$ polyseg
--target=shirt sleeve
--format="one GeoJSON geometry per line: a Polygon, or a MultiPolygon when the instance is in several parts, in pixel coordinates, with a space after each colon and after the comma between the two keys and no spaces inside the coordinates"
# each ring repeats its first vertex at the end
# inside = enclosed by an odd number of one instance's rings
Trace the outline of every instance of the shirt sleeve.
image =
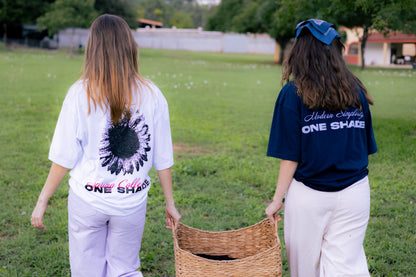
{"type": "Polygon", "coordinates": [[[298,106],[298,98],[294,87],[286,85],[280,92],[275,105],[268,146],[267,155],[268,156],[291,161],[299,162],[301,157],[301,133],[300,112],[298,106]]]}
{"type": "Polygon", "coordinates": [[[78,116],[76,96],[73,86],[68,92],[63,103],[56,126],[51,145],[49,153],[49,159],[53,162],[66,168],[72,169],[74,167],[82,153],[81,141],[78,138],[78,116]]]}
{"type": "Polygon", "coordinates": [[[377,147],[373,130],[372,123],[372,119],[370,110],[368,102],[365,97],[363,91],[361,94],[361,100],[363,104],[363,108],[365,113],[365,120],[367,143],[368,155],[373,154],[377,152],[377,147]]]}
{"type": "Polygon", "coordinates": [[[169,168],[174,164],[173,155],[173,151],[171,134],[170,121],[169,115],[168,104],[165,98],[158,88],[156,88],[157,98],[157,103],[155,112],[154,125],[154,142],[153,161],[153,165],[156,170],[161,170],[169,168]]]}

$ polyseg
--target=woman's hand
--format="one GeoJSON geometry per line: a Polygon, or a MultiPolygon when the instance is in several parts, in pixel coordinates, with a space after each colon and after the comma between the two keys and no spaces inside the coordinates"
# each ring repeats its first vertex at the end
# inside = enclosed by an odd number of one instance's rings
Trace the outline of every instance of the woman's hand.
{"type": "MultiPolygon", "coordinates": [[[[270,221],[274,224],[275,220],[276,213],[283,207],[283,200],[284,196],[290,185],[293,179],[294,174],[298,165],[298,162],[287,160],[281,160],[280,164],[278,180],[276,186],[275,195],[274,193],[273,201],[265,210],[266,214],[270,221]]],[[[277,220],[280,221],[280,216],[277,216],[277,220]]]]}
{"type": "Polygon", "coordinates": [[[276,200],[269,204],[270,205],[266,208],[265,212],[268,219],[274,224],[276,219],[279,221],[281,220],[280,215],[279,215],[276,217],[276,213],[283,207],[283,201],[281,200],[276,200]]]}
{"type": "Polygon", "coordinates": [[[38,229],[46,229],[46,227],[43,223],[43,217],[47,207],[47,203],[44,202],[39,200],[36,205],[36,206],[33,211],[31,217],[31,222],[32,226],[38,229]]]}
{"type": "Polygon", "coordinates": [[[173,219],[174,226],[177,226],[181,218],[181,216],[174,205],[172,206],[171,204],[170,206],[166,205],[165,214],[166,212],[166,228],[171,229],[173,228],[172,221],[173,219]]]}
{"type": "Polygon", "coordinates": [[[40,229],[46,229],[46,227],[43,223],[43,217],[47,207],[47,204],[50,198],[54,193],[64,177],[68,170],[68,169],[59,165],[55,163],[52,163],[47,179],[40,194],[36,205],[32,213],[31,219],[31,223],[35,228],[40,229]]]}
{"type": "Polygon", "coordinates": [[[172,175],[171,170],[172,169],[168,168],[163,170],[157,171],[162,188],[165,197],[166,205],[165,211],[166,215],[166,228],[171,229],[172,229],[173,225],[177,226],[181,218],[180,214],[177,210],[175,206],[173,197],[172,188],[172,175]],[[173,219],[173,223],[172,225],[172,221],[173,219]]]}

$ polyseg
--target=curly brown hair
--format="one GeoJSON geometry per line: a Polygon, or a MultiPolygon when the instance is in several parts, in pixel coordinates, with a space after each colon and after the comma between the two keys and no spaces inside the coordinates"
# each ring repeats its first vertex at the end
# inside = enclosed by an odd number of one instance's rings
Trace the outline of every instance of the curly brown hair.
{"type": "Polygon", "coordinates": [[[372,99],[361,81],[348,69],[342,56],[344,46],[339,38],[335,38],[329,46],[324,44],[315,38],[307,28],[304,28],[298,38],[297,38],[283,64],[282,84],[288,81],[289,83],[292,75],[295,86],[298,88],[298,94],[302,99],[303,103],[311,109],[323,109],[331,111],[345,110],[349,107],[353,106],[361,109],[361,102],[359,96],[360,87],[362,89],[369,103],[373,104],[372,99]]]}

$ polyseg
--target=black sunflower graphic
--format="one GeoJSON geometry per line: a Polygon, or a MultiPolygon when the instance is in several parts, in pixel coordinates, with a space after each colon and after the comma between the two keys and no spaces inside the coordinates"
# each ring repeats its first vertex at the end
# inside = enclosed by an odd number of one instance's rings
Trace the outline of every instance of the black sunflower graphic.
{"type": "Polygon", "coordinates": [[[137,113],[131,113],[132,115],[130,119],[125,117],[115,125],[110,122],[102,140],[102,146],[100,149],[100,155],[101,165],[113,174],[117,175],[122,171],[124,175],[133,173],[135,169],[138,171],[148,159],[146,154],[152,149],[149,145],[150,139],[150,135],[148,132],[149,127],[145,122],[144,116],[137,113]]]}

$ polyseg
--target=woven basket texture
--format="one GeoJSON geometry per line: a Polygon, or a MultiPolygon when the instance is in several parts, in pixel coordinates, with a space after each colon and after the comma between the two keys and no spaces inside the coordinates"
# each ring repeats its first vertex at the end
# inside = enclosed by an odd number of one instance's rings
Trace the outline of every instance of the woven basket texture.
{"type": "Polygon", "coordinates": [[[259,277],[278,277],[282,276],[281,254],[281,247],[279,238],[277,232],[277,224],[273,225],[267,218],[256,224],[245,228],[235,230],[215,232],[205,231],[193,228],[180,223],[173,230],[175,259],[176,277],[238,277],[242,276],[259,277]],[[230,259],[219,260],[211,258],[217,256],[226,257],[230,259]]]}

